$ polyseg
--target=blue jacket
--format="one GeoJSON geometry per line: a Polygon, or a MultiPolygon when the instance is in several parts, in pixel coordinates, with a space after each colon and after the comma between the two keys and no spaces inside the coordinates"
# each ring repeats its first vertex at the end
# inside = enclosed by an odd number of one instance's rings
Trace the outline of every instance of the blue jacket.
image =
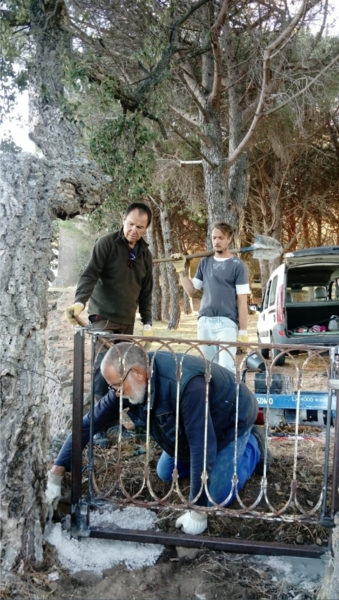
{"type": "MultiPolygon", "coordinates": [[[[199,357],[167,352],[150,353],[151,394],[150,399],[150,434],[169,455],[174,456],[177,401],[179,406],[178,449],[178,459],[190,462],[191,477],[190,498],[194,497],[200,488],[203,466],[206,396],[208,390],[207,431],[207,467],[208,473],[212,468],[218,451],[234,440],[236,417],[236,386],[233,374],[218,365],[208,363],[210,371],[205,374],[205,361],[199,357]],[[177,381],[180,381],[178,398],[177,395],[177,381]]],[[[119,418],[119,399],[111,389],[94,407],[93,432],[95,433],[117,423],[119,418]]],[[[255,422],[258,410],[256,398],[242,382],[239,387],[238,422],[238,436],[243,435],[255,422]]],[[[136,425],[146,427],[147,405],[146,399],[142,404],[136,405],[124,400],[124,406],[129,406],[128,415],[136,425]]],[[[55,464],[64,466],[69,471],[71,460],[71,436],[69,436],[60,452],[55,464]]],[[[83,418],[83,448],[87,444],[89,437],[90,414],[83,418]]]]}

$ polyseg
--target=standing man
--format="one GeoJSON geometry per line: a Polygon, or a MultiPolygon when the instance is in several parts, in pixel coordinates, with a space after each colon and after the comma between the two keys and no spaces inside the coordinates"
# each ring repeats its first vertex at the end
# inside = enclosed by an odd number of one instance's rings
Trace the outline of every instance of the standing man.
{"type": "MultiPolygon", "coordinates": [[[[151,325],[152,319],[152,257],[147,244],[143,239],[152,217],[151,210],[146,204],[136,202],[128,205],[123,218],[123,225],[120,231],[106,234],[97,241],[94,247],[90,261],[79,280],[75,294],[75,303],[68,307],[65,312],[66,319],[73,325],[78,324],[74,317],[79,315],[83,311],[88,300],[89,326],[92,330],[105,331],[117,334],[133,334],[136,311],[138,307],[143,325],[143,335],[152,335],[151,325]]],[[[105,352],[100,352],[97,358],[94,377],[94,393],[97,399],[107,393],[107,385],[100,372],[100,364],[105,352]]]]}
{"type": "MultiPolygon", "coordinates": [[[[185,261],[182,259],[174,262],[174,267],[179,274],[183,288],[190,297],[194,297],[199,290],[203,290],[198,319],[197,335],[199,339],[211,341],[248,342],[247,326],[248,314],[247,297],[250,292],[248,273],[245,263],[232,253],[229,249],[234,233],[232,227],[227,223],[220,222],[214,225],[212,231],[212,242],[214,254],[201,260],[193,280],[187,277],[185,261]]],[[[235,372],[235,363],[236,347],[231,347],[227,350],[218,351],[218,346],[202,345],[201,348],[204,355],[207,359],[235,372]]]]}
{"type": "MultiPolygon", "coordinates": [[[[263,475],[265,462],[268,469],[271,460],[261,429],[255,425],[258,409],[256,398],[243,382],[236,384],[233,374],[216,364],[212,364],[210,375],[206,380],[206,364],[202,357],[159,351],[147,355],[139,345],[128,342],[122,342],[110,347],[101,364],[101,371],[109,386],[109,392],[95,405],[92,424],[94,432],[119,422],[119,408],[121,395],[124,408],[129,407],[128,416],[134,423],[146,425],[149,417],[150,434],[163,450],[157,465],[157,474],[162,481],[172,481],[177,431],[178,443],[178,477],[190,477],[190,490],[189,499],[196,508],[187,511],[177,519],[176,525],[189,534],[200,534],[207,528],[207,514],[199,509],[215,503],[228,505],[242,488],[255,471],[263,475]],[[208,477],[206,488],[201,484],[205,463],[208,477]],[[147,402],[149,378],[150,382],[150,398],[147,402]],[[208,394],[208,407],[206,415],[206,394],[208,394]],[[233,476],[237,473],[237,486],[233,476]],[[178,381],[178,370],[181,375],[178,381]],[[234,469],[235,456],[237,461],[234,469]]],[[[72,434],[66,440],[48,475],[46,499],[49,504],[55,507],[61,495],[61,486],[64,473],[71,468],[72,434]]],[[[91,418],[90,412],[82,420],[82,448],[89,442],[91,418]]]]}

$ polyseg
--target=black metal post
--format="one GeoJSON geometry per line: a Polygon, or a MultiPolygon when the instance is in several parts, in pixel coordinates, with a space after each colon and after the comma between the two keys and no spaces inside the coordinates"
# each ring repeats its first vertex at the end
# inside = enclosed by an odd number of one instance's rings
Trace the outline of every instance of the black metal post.
{"type": "Polygon", "coordinates": [[[89,537],[96,538],[117,540],[126,542],[130,541],[142,543],[161,544],[169,546],[178,546],[198,548],[202,549],[207,548],[219,551],[252,554],[294,556],[313,558],[318,558],[328,550],[328,547],[315,545],[309,546],[303,546],[293,545],[275,542],[265,542],[227,538],[220,538],[205,536],[181,534],[171,534],[158,531],[151,531],[124,529],[121,528],[111,529],[96,527],[89,527],[89,537]]]}
{"type": "Polygon", "coordinates": [[[71,516],[73,521],[75,517],[76,508],[81,496],[82,449],[82,430],[83,408],[84,376],[84,330],[78,330],[74,336],[73,382],[73,393],[72,446],[71,475],[71,516]]]}
{"type": "Polygon", "coordinates": [[[336,399],[335,431],[334,440],[333,469],[332,505],[332,518],[339,512],[339,345],[334,349],[332,349],[334,356],[332,374],[330,381],[330,388],[335,391],[336,399]]]}

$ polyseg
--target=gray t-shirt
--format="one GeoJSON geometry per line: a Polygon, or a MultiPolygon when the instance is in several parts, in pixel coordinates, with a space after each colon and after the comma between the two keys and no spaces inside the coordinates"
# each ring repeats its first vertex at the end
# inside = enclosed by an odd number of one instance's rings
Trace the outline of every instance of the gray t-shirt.
{"type": "Polygon", "coordinates": [[[212,317],[223,316],[227,317],[238,324],[237,294],[250,294],[248,271],[245,263],[238,258],[234,257],[223,259],[216,259],[213,255],[202,259],[199,264],[198,268],[192,283],[196,289],[203,289],[203,295],[201,301],[199,312],[199,317],[202,316],[212,317]]]}

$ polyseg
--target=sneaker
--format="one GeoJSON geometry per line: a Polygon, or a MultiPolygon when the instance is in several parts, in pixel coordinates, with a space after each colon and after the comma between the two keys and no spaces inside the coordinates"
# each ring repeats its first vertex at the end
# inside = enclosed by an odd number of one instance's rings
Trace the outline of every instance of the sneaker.
{"type": "MultiPolygon", "coordinates": [[[[261,457],[259,461],[256,466],[255,471],[256,474],[263,475],[264,471],[264,466],[265,444],[265,430],[263,426],[254,425],[251,432],[257,440],[259,448],[261,453],[261,457]]],[[[267,466],[266,471],[268,472],[273,460],[272,454],[267,446],[267,455],[266,464],[267,466]]]]}

